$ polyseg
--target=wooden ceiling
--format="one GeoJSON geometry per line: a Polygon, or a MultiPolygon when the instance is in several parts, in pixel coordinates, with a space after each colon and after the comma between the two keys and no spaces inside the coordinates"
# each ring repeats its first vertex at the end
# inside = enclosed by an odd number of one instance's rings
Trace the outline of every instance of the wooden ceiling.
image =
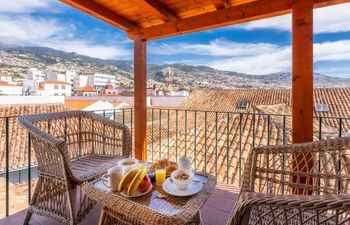
{"type": "MultiPolygon", "coordinates": [[[[108,23],[127,32],[131,39],[153,40],[193,32],[256,20],[290,13],[294,2],[304,0],[60,0],[63,2],[79,10],[83,11],[108,23]]],[[[350,0],[313,0],[315,8],[350,2],[350,0]]]]}

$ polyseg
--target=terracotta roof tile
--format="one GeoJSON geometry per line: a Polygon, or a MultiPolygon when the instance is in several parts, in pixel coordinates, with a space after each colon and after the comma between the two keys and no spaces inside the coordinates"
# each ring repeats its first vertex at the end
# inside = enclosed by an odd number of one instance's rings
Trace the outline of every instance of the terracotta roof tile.
{"type": "Polygon", "coordinates": [[[69,83],[61,81],[53,80],[45,80],[39,83],[50,84],[58,84],[65,85],[69,85],[69,83]]]}
{"type": "Polygon", "coordinates": [[[12,77],[12,75],[3,73],[0,73],[0,77],[12,77]]]}
{"type": "Polygon", "coordinates": [[[96,102],[98,101],[96,100],[65,100],[65,103],[64,104],[69,108],[75,110],[81,110],[95,103],[96,102]]]}
{"type": "Polygon", "coordinates": [[[83,86],[85,87],[81,87],[75,90],[75,92],[96,92],[96,91],[93,87],[89,86],[83,86]]]}
{"type": "MultiPolygon", "coordinates": [[[[36,114],[50,112],[56,112],[65,111],[69,109],[62,104],[21,104],[15,105],[0,105],[0,117],[11,117],[9,120],[10,141],[9,146],[10,163],[9,168],[14,169],[28,166],[27,165],[28,145],[28,140],[27,131],[20,126],[14,116],[28,115],[32,114],[36,114]]],[[[5,154],[0,154],[0,171],[4,170],[5,166],[5,154]]],[[[0,153],[5,152],[5,143],[0,141],[0,153]]],[[[0,119],[0,127],[5,127],[5,119],[0,119]]],[[[5,137],[5,129],[0,129],[0,136],[5,137]]],[[[32,153],[32,162],[35,163],[35,157],[32,153]]]]}
{"type": "Polygon", "coordinates": [[[22,85],[11,84],[6,82],[0,81],[0,86],[19,86],[17,87],[22,86],[22,85]]]}

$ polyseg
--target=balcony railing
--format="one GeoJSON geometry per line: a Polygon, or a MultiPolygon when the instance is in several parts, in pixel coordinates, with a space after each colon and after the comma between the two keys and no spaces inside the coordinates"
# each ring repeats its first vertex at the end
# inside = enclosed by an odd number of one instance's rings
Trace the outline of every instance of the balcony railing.
{"type": "MultiPolygon", "coordinates": [[[[291,116],[280,114],[252,113],[173,109],[167,108],[151,108],[147,110],[148,117],[147,137],[148,141],[147,150],[147,159],[152,162],[164,158],[176,161],[182,155],[193,157],[193,169],[213,173],[220,183],[222,181],[239,187],[247,154],[252,148],[263,145],[278,145],[291,143],[291,116]]],[[[17,116],[0,117],[1,128],[0,151],[0,218],[8,215],[26,207],[31,198],[37,170],[35,156],[32,151],[29,134],[16,122],[17,116]]],[[[336,137],[347,136],[350,129],[350,118],[316,116],[314,120],[314,140],[336,137]]],[[[93,111],[110,119],[128,125],[133,136],[134,109],[112,109],[108,110],[93,111]]]]}

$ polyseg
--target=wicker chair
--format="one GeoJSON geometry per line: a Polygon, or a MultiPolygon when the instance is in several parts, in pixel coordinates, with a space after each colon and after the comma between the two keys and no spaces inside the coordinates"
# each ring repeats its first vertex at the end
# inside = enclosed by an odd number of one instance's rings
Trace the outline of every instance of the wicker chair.
{"type": "Polygon", "coordinates": [[[96,114],[91,112],[75,111],[67,111],[69,112],[43,114],[20,117],[18,120],[22,126],[26,128],[29,132],[38,165],[38,173],[39,179],[28,209],[24,224],[28,224],[33,213],[49,217],[69,225],[77,224],[89,211],[95,204],[83,195],[79,187],[84,183],[95,179],[101,176],[111,167],[117,164],[117,161],[130,155],[131,151],[131,141],[129,129],[125,126],[96,114]]]}
{"type": "Polygon", "coordinates": [[[292,224],[309,225],[314,224],[331,225],[350,224],[350,137],[308,143],[279,146],[274,146],[260,147],[255,149],[250,153],[246,163],[246,168],[244,174],[242,187],[238,202],[232,212],[228,224],[237,225],[245,225],[249,224],[260,225],[273,225],[277,224],[284,225],[292,224]]]}

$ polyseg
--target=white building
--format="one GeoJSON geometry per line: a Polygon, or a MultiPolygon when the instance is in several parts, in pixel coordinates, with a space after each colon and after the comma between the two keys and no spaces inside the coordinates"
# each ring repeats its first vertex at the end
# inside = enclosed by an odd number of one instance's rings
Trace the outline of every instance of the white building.
{"type": "Polygon", "coordinates": [[[39,83],[38,92],[38,94],[40,90],[40,94],[47,96],[71,96],[71,85],[68,83],[62,81],[52,80],[46,80],[39,83]]]}
{"type": "Polygon", "coordinates": [[[94,86],[99,89],[107,85],[108,84],[112,84],[114,88],[116,81],[115,75],[106,74],[96,73],[94,75],[94,86]]]}
{"type": "Polygon", "coordinates": [[[47,80],[53,80],[62,81],[67,83],[72,84],[74,83],[74,79],[76,75],[76,72],[73,70],[60,71],[56,70],[47,70],[46,77],[47,80]]]}
{"type": "Polygon", "coordinates": [[[8,74],[0,73],[0,81],[10,83],[12,82],[12,76],[8,74]]]}
{"type": "Polygon", "coordinates": [[[46,80],[51,80],[60,81],[68,83],[66,80],[66,73],[63,71],[57,71],[51,70],[47,70],[46,75],[46,80]]]}
{"type": "Polygon", "coordinates": [[[13,84],[11,84],[4,82],[0,82],[0,95],[22,95],[22,86],[13,84]]]}
{"type": "Polygon", "coordinates": [[[75,77],[76,77],[76,71],[74,70],[66,70],[66,78],[65,82],[69,83],[73,85],[75,77]]]}
{"type": "Polygon", "coordinates": [[[90,87],[94,87],[94,76],[92,75],[76,75],[74,79],[74,89],[77,89],[88,86],[90,87]]]}
{"type": "Polygon", "coordinates": [[[86,87],[82,87],[75,89],[74,90],[74,95],[77,96],[96,96],[97,94],[97,90],[90,86],[84,86],[86,87]]]}
{"type": "Polygon", "coordinates": [[[30,68],[27,73],[27,75],[26,79],[28,80],[32,80],[39,81],[39,82],[45,80],[46,75],[45,74],[43,71],[39,70],[36,68],[30,68]]]}

